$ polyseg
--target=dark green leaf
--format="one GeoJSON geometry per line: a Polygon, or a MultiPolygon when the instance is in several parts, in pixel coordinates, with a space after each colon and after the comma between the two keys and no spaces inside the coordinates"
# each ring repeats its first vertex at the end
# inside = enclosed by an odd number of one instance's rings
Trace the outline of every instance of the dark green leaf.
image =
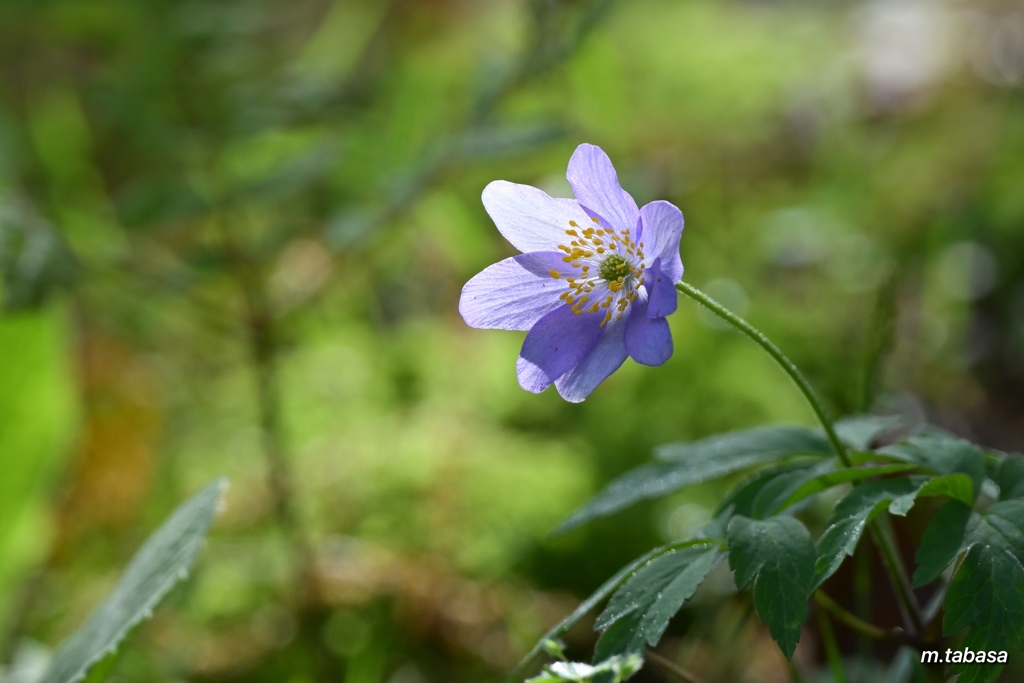
{"type": "MultiPolygon", "coordinates": [[[[989,650],[1024,649],[1024,568],[1021,563],[1024,553],[1024,501],[1015,500],[996,503],[982,515],[975,515],[968,527],[963,546],[968,550],[950,585],[945,601],[944,634],[951,635],[965,628],[970,628],[962,644],[972,650],[989,650]]],[[[994,680],[1002,666],[990,664],[972,664],[960,667],[961,676],[959,680],[980,683],[994,680]]]]}
{"type": "Polygon", "coordinates": [[[742,589],[752,582],[755,609],[786,657],[791,658],[800,637],[800,630],[808,615],[807,601],[814,572],[815,552],[810,534],[800,522],[790,517],[775,517],[765,520],[754,520],[743,517],[734,517],[729,529],[729,562],[734,571],[737,588],[742,589]]]}
{"type": "Polygon", "coordinates": [[[610,578],[568,616],[547,632],[509,675],[506,679],[506,683],[517,680],[533,658],[544,651],[546,641],[560,637],[579,622],[587,614],[612,593],[638,569],[653,559],[670,551],[695,545],[706,545],[707,539],[699,539],[656,548],[631,562],[610,578]]]}
{"type": "Polygon", "coordinates": [[[1000,490],[999,499],[1004,500],[1024,497],[1024,457],[1017,455],[1009,455],[1000,462],[995,473],[995,481],[1000,490]]]}
{"type": "Polygon", "coordinates": [[[832,454],[829,444],[817,431],[805,427],[789,426],[776,426],[751,429],[717,436],[687,444],[671,444],[658,447],[655,453],[660,462],[650,463],[627,473],[610,484],[590,502],[572,514],[557,528],[555,533],[562,533],[593,519],[609,515],[642,500],[660,497],[689,486],[756,466],[799,455],[824,457],[832,454]]]}
{"type": "Polygon", "coordinates": [[[923,482],[917,478],[902,477],[865,483],[853,489],[838,502],[825,530],[818,542],[813,587],[818,587],[839,568],[845,557],[852,555],[868,522],[900,497],[915,494],[923,482]]]}
{"type": "Polygon", "coordinates": [[[903,425],[903,420],[897,416],[857,415],[844,418],[835,423],[835,429],[837,434],[844,443],[856,450],[870,450],[879,446],[878,442],[889,436],[899,433],[903,425]]]}
{"type": "Polygon", "coordinates": [[[910,464],[898,464],[868,467],[848,468],[830,462],[808,470],[793,473],[786,477],[779,477],[763,488],[753,504],[754,518],[763,518],[771,516],[819,492],[838,485],[890,474],[902,473],[917,467],[910,464]]]}
{"type": "Polygon", "coordinates": [[[770,460],[789,455],[802,454],[826,456],[835,454],[825,436],[819,430],[797,425],[773,425],[735,431],[688,443],[666,444],[655,448],[655,457],[660,460],[679,462],[689,462],[702,459],[726,460],[741,459],[754,454],[761,456],[762,460],[770,460]]]}
{"type": "Polygon", "coordinates": [[[205,488],[175,511],[162,527],[149,538],[128,566],[110,597],[93,613],[82,627],[59,646],[39,683],[71,683],[82,680],[92,667],[113,653],[127,634],[140,622],[150,617],[154,607],[175,584],[186,577],[204,543],[204,538],[216,512],[225,484],[224,480],[218,480],[205,488]]]}
{"type": "Polygon", "coordinates": [[[807,461],[791,462],[782,466],[765,468],[752,473],[730,491],[715,510],[716,519],[731,508],[729,515],[741,515],[753,518],[753,504],[762,490],[777,478],[784,477],[796,472],[805,471],[813,467],[818,461],[807,461]]]}
{"type": "Polygon", "coordinates": [[[597,619],[594,629],[606,631],[599,644],[595,657],[598,661],[617,654],[641,653],[647,645],[657,645],[670,620],[693,594],[710,569],[718,553],[717,543],[675,550],[655,558],[637,570],[614,594],[605,610],[597,619]],[[620,628],[610,631],[609,627],[620,623],[620,628]]]}
{"type": "Polygon", "coordinates": [[[935,516],[924,533],[921,544],[916,554],[917,568],[913,577],[914,588],[922,586],[937,578],[962,550],[967,524],[972,514],[970,506],[954,500],[945,505],[935,516]]]}
{"type": "Polygon", "coordinates": [[[969,475],[961,473],[936,476],[925,483],[916,494],[916,498],[935,497],[946,497],[963,503],[969,506],[973,506],[975,497],[975,486],[974,481],[969,475]]]}
{"type": "Polygon", "coordinates": [[[986,472],[984,452],[981,448],[965,440],[932,429],[927,433],[882,449],[881,453],[907,461],[916,463],[927,469],[940,475],[963,473],[969,476],[973,482],[972,495],[976,496],[985,478],[986,472]]]}

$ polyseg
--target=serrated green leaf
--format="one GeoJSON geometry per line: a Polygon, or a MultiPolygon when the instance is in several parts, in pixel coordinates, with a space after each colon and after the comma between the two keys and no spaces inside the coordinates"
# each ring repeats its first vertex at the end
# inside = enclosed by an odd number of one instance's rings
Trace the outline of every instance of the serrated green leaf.
{"type": "Polygon", "coordinates": [[[646,644],[657,645],[670,620],[694,593],[707,574],[718,554],[717,543],[675,550],[653,559],[638,569],[615,593],[595,624],[595,630],[608,631],[609,627],[621,621],[623,626],[615,630],[611,638],[603,638],[596,655],[599,660],[618,654],[642,653],[646,644]]]}
{"type": "MultiPolygon", "coordinates": [[[[975,650],[989,650],[1024,649],[1024,567],[1020,561],[1024,556],[1024,501],[1013,500],[994,504],[982,515],[974,515],[969,522],[962,547],[968,551],[951,582],[945,600],[946,613],[943,622],[943,633],[948,636],[969,627],[963,646],[975,650]]],[[[961,674],[960,680],[975,683],[986,683],[995,679],[1003,666],[988,663],[957,666],[961,674]]]]}
{"type": "Polygon", "coordinates": [[[544,650],[546,641],[560,637],[579,622],[582,618],[618,588],[639,568],[658,556],[677,549],[697,545],[707,544],[707,539],[696,539],[655,548],[628,564],[604,583],[569,615],[546,633],[505,679],[506,683],[510,683],[518,678],[533,659],[544,650]]]}
{"type": "Polygon", "coordinates": [[[984,451],[976,445],[932,428],[929,432],[897,444],[881,449],[880,453],[918,464],[928,470],[940,475],[962,473],[968,475],[972,481],[972,500],[977,494],[986,477],[986,469],[984,451]]]}
{"type": "Polygon", "coordinates": [[[737,588],[742,589],[753,581],[753,593],[755,609],[785,656],[791,658],[799,639],[801,628],[808,616],[807,601],[814,573],[815,553],[813,541],[804,525],[792,517],[775,517],[765,520],[755,520],[743,517],[734,517],[729,529],[729,563],[734,572],[737,588]]]}
{"type": "Polygon", "coordinates": [[[794,426],[776,426],[751,429],[717,436],[686,444],[671,444],[658,447],[654,452],[659,461],[642,466],[627,473],[610,484],[592,500],[561,523],[554,533],[563,533],[593,519],[612,514],[642,500],[660,497],[677,491],[685,487],[761,465],[796,456],[826,457],[833,454],[828,442],[820,433],[810,428],[794,426]]]}
{"type": "Polygon", "coordinates": [[[1006,500],[1024,497],[1024,457],[1017,455],[1009,455],[1000,462],[995,472],[995,482],[999,488],[999,500],[1006,500]]]}
{"type": "Polygon", "coordinates": [[[971,507],[955,500],[946,504],[934,517],[925,532],[915,558],[918,565],[913,577],[913,584],[915,588],[925,585],[939,576],[961,551],[968,523],[972,514],[971,507]]]}
{"type": "Polygon", "coordinates": [[[918,468],[911,464],[898,464],[852,468],[847,468],[833,461],[805,471],[793,473],[786,477],[779,477],[761,490],[752,506],[754,518],[767,518],[817,493],[839,485],[891,474],[903,473],[918,468]]]}
{"type": "Polygon", "coordinates": [[[85,624],[58,647],[39,683],[71,683],[82,680],[93,666],[107,658],[135,626],[151,616],[152,610],[174,585],[186,577],[204,543],[205,536],[214,517],[225,486],[225,480],[218,480],[209,485],[175,511],[171,516],[146,542],[128,566],[111,595],[88,619],[85,624]]]}
{"type": "Polygon", "coordinates": [[[837,503],[826,529],[819,540],[812,587],[817,588],[838,569],[845,557],[852,555],[868,522],[902,496],[915,494],[923,482],[918,478],[902,477],[865,483],[853,489],[837,503]]]}
{"type": "Polygon", "coordinates": [[[973,506],[975,499],[975,482],[968,474],[957,473],[935,477],[924,483],[917,493],[916,498],[935,497],[946,497],[963,503],[969,506],[973,506]]]}

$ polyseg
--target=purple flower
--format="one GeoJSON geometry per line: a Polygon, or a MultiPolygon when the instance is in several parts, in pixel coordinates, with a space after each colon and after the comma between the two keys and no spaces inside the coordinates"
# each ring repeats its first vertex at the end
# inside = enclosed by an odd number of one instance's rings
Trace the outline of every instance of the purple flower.
{"type": "Polygon", "coordinates": [[[666,201],[655,201],[639,209],[630,195],[621,188],[609,157],[599,148],[585,143],[577,148],[568,164],[567,178],[577,199],[552,198],[538,188],[501,181],[491,182],[482,193],[483,204],[503,236],[523,254],[495,263],[471,279],[463,288],[459,311],[468,325],[478,328],[528,330],[516,367],[521,387],[539,393],[553,383],[562,397],[571,402],[581,402],[629,356],[642,365],[658,366],[672,356],[672,339],[666,318],[677,306],[675,286],[684,272],[678,249],[684,221],[680,210],[666,201]]]}

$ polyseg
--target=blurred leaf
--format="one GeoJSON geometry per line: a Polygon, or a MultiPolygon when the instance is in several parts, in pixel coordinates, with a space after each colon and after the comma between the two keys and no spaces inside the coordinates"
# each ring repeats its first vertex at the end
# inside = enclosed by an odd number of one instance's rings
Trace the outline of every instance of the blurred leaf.
{"type": "MultiPolygon", "coordinates": [[[[967,532],[965,543],[968,552],[952,580],[945,601],[946,613],[943,622],[943,633],[948,636],[969,627],[962,645],[973,650],[1005,650],[1011,647],[1019,651],[1024,649],[1024,507],[1024,501],[1006,501],[995,504],[974,520],[967,532]]],[[[973,663],[960,667],[960,683],[986,683],[995,679],[1002,669],[1001,665],[973,663]]]]}
{"type": "Polygon", "coordinates": [[[933,478],[927,481],[916,493],[915,498],[936,497],[945,497],[959,501],[969,506],[974,504],[975,497],[974,480],[966,474],[956,473],[933,478]]]}
{"type": "Polygon", "coordinates": [[[70,253],[55,230],[47,223],[24,201],[14,197],[0,195],[0,274],[3,284],[3,308],[8,311],[24,310],[41,306],[54,291],[68,286],[74,281],[76,268],[70,253]]]}
{"type": "Polygon", "coordinates": [[[512,125],[499,127],[483,126],[468,130],[450,143],[452,153],[462,161],[477,161],[522,152],[558,139],[564,136],[567,132],[564,126],[552,123],[531,125],[512,125]]]}
{"type": "Polygon", "coordinates": [[[857,415],[838,420],[835,424],[836,433],[844,443],[856,450],[870,450],[878,446],[877,442],[900,432],[904,428],[901,418],[897,416],[857,415]]]}
{"type": "Polygon", "coordinates": [[[142,621],[151,617],[153,609],[174,585],[186,577],[204,543],[204,539],[217,510],[226,484],[222,478],[210,484],[176,510],[171,516],[146,542],[128,566],[111,595],[89,618],[83,626],[60,645],[39,683],[73,683],[84,679],[91,668],[107,660],[116,650],[123,639],[142,621]]]}
{"type": "Polygon", "coordinates": [[[792,517],[775,517],[765,520],[755,520],[744,517],[735,517],[730,525],[728,538],[730,567],[734,570],[737,588],[741,590],[753,581],[754,606],[761,620],[768,625],[769,631],[787,659],[791,658],[799,640],[801,628],[808,616],[807,602],[815,567],[815,552],[813,540],[804,525],[792,517]]]}
{"type": "Polygon", "coordinates": [[[921,544],[916,553],[917,568],[913,576],[913,584],[915,588],[925,585],[938,577],[963,549],[963,541],[972,512],[970,506],[954,500],[946,504],[934,517],[923,535],[921,544]]]}
{"type": "Polygon", "coordinates": [[[0,628],[6,628],[6,619],[14,616],[13,602],[18,593],[14,587],[31,567],[44,560],[50,540],[53,510],[50,499],[53,483],[70,455],[78,414],[75,372],[68,349],[67,311],[61,305],[0,318],[0,357],[18,360],[0,365],[0,460],[0,614],[0,628]]]}
{"type": "Polygon", "coordinates": [[[865,483],[855,488],[838,502],[817,545],[817,556],[812,587],[817,588],[837,570],[846,556],[852,555],[867,523],[901,496],[916,493],[922,483],[918,480],[907,477],[865,483]]]}
{"type": "Polygon", "coordinates": [[[1024,497],[1024,458],[1020,455],[1009,455],[1000,462],[995,473],[995,481],[999,488],[999,499],[1003,500],[1024,497]]]}
{"type": "Polygon", "coordinates": [[[785,476],[777,477],[760,491],[753,503],[751,516],[759,519],[769,517],[809,497],[829,488],[843,484],[889,474],[902,473],[916,468],[916,466],[898,464],[869,467],[847,468],[834,462],[828,462],[809,470],[794,472],[785,476]]]}
{"type": "Polygon", "coordinates": [[[799,461],[787,463],[779,467],[768,467],[754,472],[745,478],[726,494],[715,510],[715,517],[725,514],[728,508],[732,508],[730,515],[738,515],[753,517],[753,507],[755,502],[763,489],[767,488],[775,479],[787,477],[798,472],[807,471],[816,465],[818,461],[799,461]]]}
{"type": "Polygon", "coordinates": [[[968,474],[973,483],[973,495],[976,495],[984,480],[986,471],[984,453],[981,448],[965,440],[933,430],[928,433],[882,449],[881,453],[910,462],[914,462],[929,470],[941,475],[960,473],[968,474]]]}
{"type": "Polygon", "coordinates": [[[639,569],[615,592],[605,610],[597,619],[594,629],[604,631],[597,645],[595,660],[601,660],[610,656],[644,652],[645,645],[657,646],[670,620],[694,593],[711,568],[719,552],[715,544],[678,549],[655,558],[639,569]]]}
{"type": "Polygon", "coordinates": [[[660,446],[655,450],[656,457],[661,461],[645,465],[630,472],[615,480],[586,505],[572,514],[554,532],[562,533],[593,519],[609,515],[642,500],[660,497],[690,485],[727,475],[757,465],[770,463],[785,458],[805,455],[824,457],[833,453],[824,436],[809,428],[794,426],[774,426],[756,428],[721,435],[686,444],[672,444],[660,446]]]}
{"type": "Polygon", "coordinates": [[[756,455],[766,459],[799,454],[828,456],[834,454],[830,444],[819,430],[797,425],[773,425],[735,431],[689,443],[661,445],[655,449],[655,457],[660,460],[675,462],[688,462],[698,458],[725,460],[741,459],[747,456],[756,455]]]}

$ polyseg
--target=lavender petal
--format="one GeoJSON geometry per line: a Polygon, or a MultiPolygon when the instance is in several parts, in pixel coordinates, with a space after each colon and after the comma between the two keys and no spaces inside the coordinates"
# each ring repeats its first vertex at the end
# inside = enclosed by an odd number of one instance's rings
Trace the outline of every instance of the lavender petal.
{"type": "Polygon", "coordinates": [[[539,393],[583,360],[598,342],[602,332],[600,325],[602,315],[585,313],[577,315],[564,302],[560,307],[544,316],[527,334],[517,364],[517,375],[521,386],[532,392],[539,393]]]}
{"type": "Polygon", "coordinates": [[[574,199],[552,198],[540,189],[531,186],[502,181],[494,181],[487,185],[482,194],[482,200],[486,210],[503,236],[517,249],[524,253],[538,251],[553,251],[558,245],[567,243],[566,230],[570,228],[569,220],[588,225],[589,217],[574,199]]]}
{"type": "Polygon", "coordinates": [[[668,323],[664,317],[650,318],[646,315],[647,301],[641,305],[642,298],[636,301],[631,307],[631,313],[626,327],[624,339],[626,349],[630,357],[639,364],[650,366],[659,366],[668,360],[673,352],[673,343],[668,323]]]}
{"type": "Polygon", "coordinates": [[[664,201],[655,201],[646,205],[640,210],[643,226],[640,239],[644,242],[644,250],[648,265],[656,258],[661,258],[661,271],[674,284],[682,278],[683,266],[679,252],[679,244],[684,225],[684,219],[680,210],[671,203],[664,201]]]}
{"type": "Polygon", "coordinates": [[[595,145],[583,144],[576,149],[568,165],[567,178],[579,203],[605,220],[618,230],[633,229],[637,222],[639,211],[634,199],[620,187],[613,165],[605,152],[595,145]]]}
{"type": "Polygon", "coordinates": [[[512,257],[490,266],[472,278],[463,288],[459,306],[460,313],[467,324],[474,328],[517,330],[528,330],[547,314],[558,307],[567,308],[557,296],[568,289],[564,280],[553,278],[549,271],[554,270],[564,275],[569,273],[561,252],[533,252],[512,257]]]}
{"type": "Polygon", "coordinates": [[[577,365],[555,382],[558,392],[565,400],[575,403],[583,401],[598,385],[619,368],[628,356],[624,341],[626,321],[614,321],[606,326],[600,339],[587,356],[577,365]]]}
{"type": "Polygon", "coordinates": [[[677,305],[677,293],[675,287],[675,281],[661,271],[661,258],[656,258],[653,263],[644,273],[645,282],[644,286],[648,294],[648,302],[646,314],[647,318],[663,318],[675,312],[677,305]]]}

